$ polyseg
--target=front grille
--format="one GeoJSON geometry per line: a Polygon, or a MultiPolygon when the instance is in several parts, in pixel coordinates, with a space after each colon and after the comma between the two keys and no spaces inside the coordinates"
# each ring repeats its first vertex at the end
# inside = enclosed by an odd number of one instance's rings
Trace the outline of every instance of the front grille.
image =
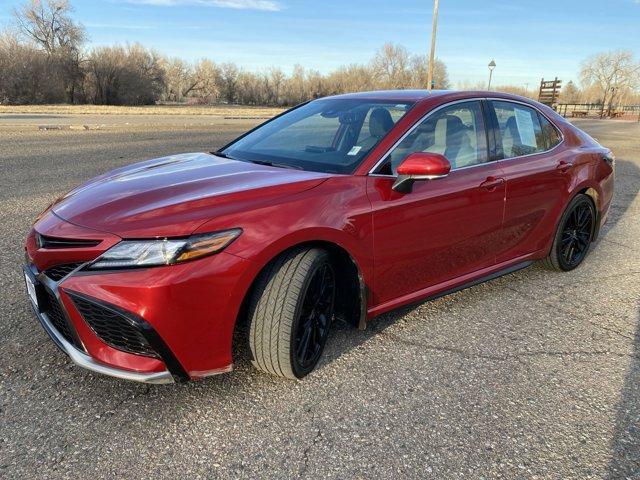
{"type": "Polygon", "coordinates": [[[70,295],[78,310],[86,322],[94,332],[103,342],[112,347],[126,352],[141,355],[158,358],[158,354],[149,344],[138,328],[133,322],[114,310],[87,300],[76,295],[70,295]]]}
{"type": "Polygon", "coordinates": [[[81,265],[84,262],[79,262],[75,263],[68,263],[56,265],[45,270],[44,273],[45,275],[55,281],[59,281],[81,265]]]}
{"type": "Polygon", "coordinates": [[[47,301],[43,309],[49,318],[54,327],[58,330],[67,341],[77,346],[77,343],[74,335],[68,323],[64,312],[56,297],[52,292],[45,288],[44,291],[47,297],[47,301]]]}
{"type": "Polygon", "coordinates": [[[36,240],[39,248],[55,249],[58,248],[74,248],[93,247],[98,245],[102,240],[78,239],[71,239],[51,237],[39,234],[36,234],[36,240]]]}

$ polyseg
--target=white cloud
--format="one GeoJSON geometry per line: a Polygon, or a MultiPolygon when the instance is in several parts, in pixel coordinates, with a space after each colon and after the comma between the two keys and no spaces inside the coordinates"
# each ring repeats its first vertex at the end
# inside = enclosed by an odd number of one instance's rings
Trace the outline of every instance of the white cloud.
{"type": "Polygon", "coordinates": [[[270,11],[277,11],[282,10],[282,5],[276,1],[270,0],[129,0],[133,3],[161,6],[171,6],[192,5],[209,6],[225,8],[238,9],[270,11]]]}

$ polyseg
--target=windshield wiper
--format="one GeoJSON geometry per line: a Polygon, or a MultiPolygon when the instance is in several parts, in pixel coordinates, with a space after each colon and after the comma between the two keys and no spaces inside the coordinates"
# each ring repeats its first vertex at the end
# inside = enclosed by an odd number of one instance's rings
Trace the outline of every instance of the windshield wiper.
{"type": "Polygon", "coordinates": [[[213,152],[209,152],[215,155],[227,159],[249,162],[252,163],[266,166],[270,166],[280,168],[294,169],[303,170],[303,168],[299,166],[287,164],[273,162],[262,160],[245,160],[234,157],[225,153],[221,151],[217,151],[213,152]]]}
{"type": "Polygon", "coordinates": [[[221,151],[216,151],[212,152],[209,152],[212,154],[226,159],[239,160],[239,159],[233,157],[221,151]]]}
{"type": "Polygon", "coordinates": [[[302,167],[294,165],[279,163],[261,160],[250,160],[251,163],[253,163],[266,166],[270,166],[280,168],[303,170],[302,167]]]}

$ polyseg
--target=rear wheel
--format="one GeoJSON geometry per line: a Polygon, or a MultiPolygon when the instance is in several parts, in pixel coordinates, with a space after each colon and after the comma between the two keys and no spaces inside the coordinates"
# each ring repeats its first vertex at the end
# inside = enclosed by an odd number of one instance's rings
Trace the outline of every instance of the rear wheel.
{"type": "Polygon", "coordinates": [[[551,252],[544,262],[546,266],[552,269],[562,271],[568,271],[572,270],[582,263],[587,254],[594,236],[596,217],[595,207],[592,201],[587,195],[579,194],[570,203],[563,214],[557,230],[551,252]]]}
{"type": "Polygon", "coordinates": [[[320,358],[324,348],[334,314],[335,292],[335,276],[328,252],[315,248],[293,250],[282,255],[272,262],[260,276],[253,293],[249,308],[250,332],[249,340],[252,356],[252,362],[258,369],[276,375],[288,378],[302,378],[313,370],[320,358]]]}

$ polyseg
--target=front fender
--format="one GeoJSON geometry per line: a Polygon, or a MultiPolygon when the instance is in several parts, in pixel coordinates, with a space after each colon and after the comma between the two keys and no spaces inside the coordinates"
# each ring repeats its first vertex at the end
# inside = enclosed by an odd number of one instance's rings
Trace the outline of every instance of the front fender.
{"type": "Polygon", "coordinates": [[[242,227],[243,233],[225,249],[226,253],[248,260],[248,265],[237,287],[239,295],[245,296],[259,273],[271,260],[283,252],[298,245],[315,243],[332,245],[347,253],[358,269],[364,284],[371,285],[373,276],[373,235],[371,205],[366,194],[366,176],[334,176],[315,188],[289,196],[276,202],[270,202],[245,211],[217,217],[198,229],[203,232],[242,227]]]}

